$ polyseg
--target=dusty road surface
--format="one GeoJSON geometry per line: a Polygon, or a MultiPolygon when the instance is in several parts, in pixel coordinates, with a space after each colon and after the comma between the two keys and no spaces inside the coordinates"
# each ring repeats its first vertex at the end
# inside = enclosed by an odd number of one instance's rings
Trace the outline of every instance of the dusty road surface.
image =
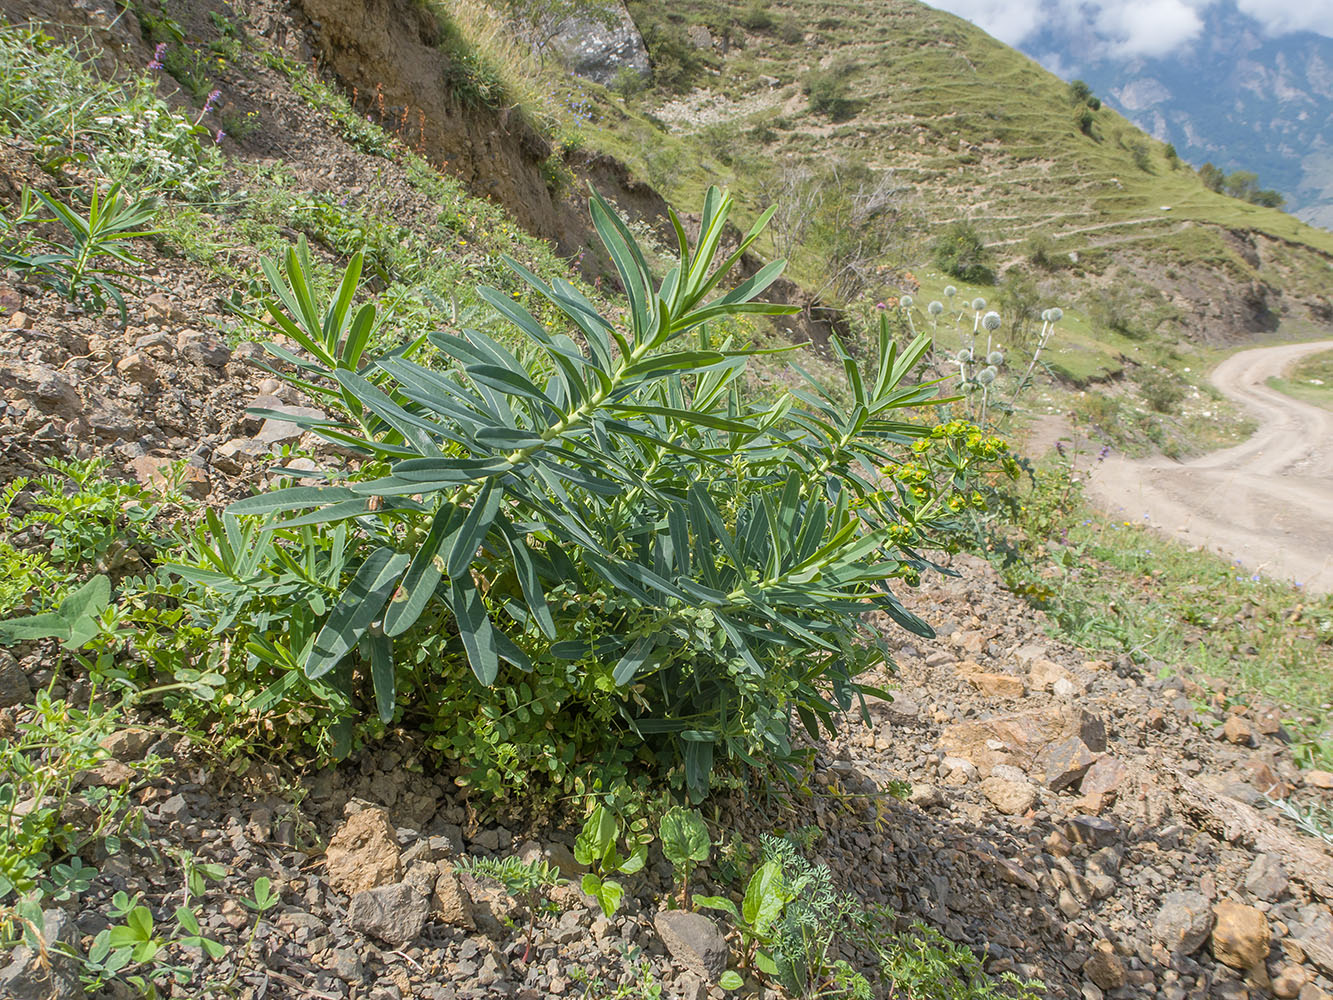
{"type": "Polygon", "coordinates": [[[1227,359],[1211,374],[1212,381],[1224,394],[1244,404],[1260,422],[1257,432],[1242,444],[1183,463],[1160,457],[1141,461],[1113,455],[1095,470],[1090,492],[1103,508],[1126,519],[1150,524],[1187,542],[1224,553],[1255,573],[1292,579],[1310,591],[1333,592],[1333,412],[1291,398],[1265,385],[1268,378],[1281,375],[1304,356],[1333,349],[1333,340],[1242,351],[1227,359]]]}

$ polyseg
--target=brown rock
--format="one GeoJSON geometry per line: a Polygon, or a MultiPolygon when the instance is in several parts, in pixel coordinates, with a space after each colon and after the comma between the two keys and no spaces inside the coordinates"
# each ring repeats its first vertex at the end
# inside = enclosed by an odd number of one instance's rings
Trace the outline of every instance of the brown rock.
{"type": "Polygon", "coordinates": [[[1255,756],[1246,761],[1238,770],[1245,781],[1260,793],[1278,799],[1286,798],[1291,789],[1276,773],[1267,761],[1261,756],[1255,756]]]}
{"type": "Polygon", "coordinates": [[[1096,759],[1082,740],[1076,736],[1055,743],[1049,744],[1038,754],[1033,763],[1033,768],[1049,788],[1058,791],[1070,786],[1082,779],[1096,759]]]}
{"type": "Polygon", "coordinates": [[[80,784],[85,787],[108,787],[113,788],[127,785],[134,777],[134,771],[127,765],[117,760],[107,760],[97,767],[84,772],[80,777],[80,784]]]}
{"type": "Polygon", "coordinates": [[[1164,731],[1166,727],[1166,717],[1164,712],[1157,708],[1151,708],[1146,716],[1145,725],[1148,730],[1159,732],[1164,731]]]}
{"type": "Polygon", "coordinates": [[[1082,970],[1085,976],[1102,990],[1114,990],[1124,985],[1126,971],[1123,963],[1115,954],[1110,945],[1103,942],[1094,950],[1092,955],[1085,963],[1082,970]]]}
{"type": "Polygon", "coordinates": [[[1233,744],[1251,746],[1255,744],[1255,736],[1252,725],[1239,715],[1230,715],[1225,722],[1223,729],[1223,735],[1225,739],[1233,744]]]}
{"type": "Polygon", "coordinates": [[[1085,774],[1080,785],[1080,791],[1086,795],[1091,794],[1104,795],[1115,792],[1128,775],[1128,769],[1124,763],[1112,756],[1104,755],[1096,760],[1089,768],[1085,774]]]}
{"type": "Polygon", "coordinates": [[[30,329],[34,323],[32,317],[20,310],[16,310],[5,317],[5,328],[8,330],[17,330],[30,329]]]}
{"type": "Polygon", "coordinates": [[[434,919],[450,925],[470,930],[475,927],[470,900],[461,885],[450,863],[437,862],[439,871],[432,897],[432,915],[434,919]]]}
{"type": "Polygon", "coordinates": [[[1311,978],[1310,972],[1300,965],[1288,964],[1281,969],[1272,979],[1271,988],[1273,995],[1281,1000],[1295,1000],[1299,995],[1301,990],[1311,978]]]}
{"type": "Polygon", "coordinates": [[[167,294],[160,292],[155,292],[145,297],[143,302],[146,319],[150,323],[160,324],[182,322],[185,318],[185,314],[167,294]]]}
{"type": "Polygon", "coordinates": [[[1303,778],[1306,785],[1311,787],[1328,790],[1333,790],[1333,772],[1321,770],[1308,770],[1303,773],[1303,778]]]}
{"type": "Polygon", "coordinates": [[[1236,969],[1249,969],[1264,961],[1267,957],[1271,940],[1271,933],[1266,916],[1258,908],[1228,900],[1223,900],[1214,906],[1215,923],[1212,934],[1212,952],[1219,961],[1236,969]]]}
{"type": "Polygon", "coordinates": [[[1006,778],[992,776],[981,781],[981,791],[999,812],[1008,815],[1023,815],[1032,807],[1036,799],[1036,790],[1030,782],[1010,780],[1006,778]]]}
{"type": "Polygon", "coordinates": [[[1256,713],[1255,728],[1262,735],[1276,735],[1282,730],[1282,723],[1281,716],[1275,708],[1256,713]]]}
{"type": "Polygon", "coordinates": [[[1010,764],[1028,771],[1039,753],[1050,744],[1078,736],[1093,753],[1106,750],[1105,726],[1097,716],[1073,705],[1053,705],[1030,711],[956,723],[946,728],[940,736],[940,745],[948,754],[969,760],[986,776],[996,764],[1010,764]]]}
{"type": "Polygon", "coordinates": [[[176,482],[184,494],[201,500],[209,495],[210,488],[209,479],[204,469],[189,463],[182,464],[178,473],[175,460],[166,456],[143,455],[130,462],[130,468],[137,480],[142,484],[159,490],[168,488],[176,482]]]}
{"type": "Polygon", "coordinates": [[[960,668],[959,672],[981,693],[990,697],[1001,698],[1021,698],[1024,693],[1024,685],[1020,679],[1009,675],[978,670],[965,673],[960,668]]]}
{"type": "Polygon", "coordinates": [[[1085,844],[1097,849],[1112,846],[1118,838],[1119,831],[1115,824],[1095,816],[1080,815],[1072,818],[1064,824],[1063,831],[1066,837],[1072,842],[1085,844]]]}
{"type": "Polygon", "coordinates": [[[118,373],[133,381],[143,383],[151,382],[156,374],[149,360],[144,354],[136,352],[128,355],[115,364],[118,373]]]}
{"type": "Polygon", "coordinates": [[[400,853],[395,830],[384,809],[370,808],[355,813],[349,817],[330,840],[326,853],[326,865],[329,884],[336,890],[351,895],[397,882],[400,877],[400,853]]]}
{"type": "Polygon", "coordinates": [[[111,734],[101,741],[100,745],[112,758],[123,762],[141,760],[150,746],[158,739],[158,735],[147,729],[137,727],[121,730],[111,734]]]}
{"type": "Polygon", "coordinates": [[[1052,690],[1057,681],[1067,680],[1081,687],[1076,677],[1064,667],[1046,658],[1037,658],[1032,661],[1029,670],[1029,683],[1033,690],[1046,691],[1052,690]]]}

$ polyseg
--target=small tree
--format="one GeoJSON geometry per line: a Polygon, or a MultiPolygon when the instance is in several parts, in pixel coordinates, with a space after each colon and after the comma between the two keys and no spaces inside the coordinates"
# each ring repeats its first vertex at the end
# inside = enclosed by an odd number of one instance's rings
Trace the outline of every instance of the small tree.
{"type": "Polygon", "coordinates": [[[1241,200],[1250,201],[1258,190],[1258,175],[1252,171],[1238,170],[1227,176],[1223,190],[1230,196],[1241,200]]]}
{"type": "Polygon", "coordinates": [[[994,274],[991,267],[991,256],[980,233],[969,220],[957,220],[946,227],[935,240],[932,246],[933,259],[943,272],[953,277],[976,284],[988,284],[994,282],[994,274]]]}
{"type": "Polygon", "coordinates": [[[1151,156],[1149,145],[1146,139],[1141,137],[1135,137],[1127,143],[1127,148],[1137,168],[1145,172],[1152,172],[1151,156]]]}
{"type": "Polygon", "coordinates": [[[857,67],[850,60],[839,59],[826,69],[813,71],[805,78],[804,91],[809,99],[810,110],[816,113],[824,114],[836,121],[850,117],[855,106],[850,97],[850,77],[857,67]]]}
{"type": "Polygon", "coordinates": [[[1074,108],[1074,122],[1079,131],[1083,134],[1092,137],[1093,131],[1094,116],[1092,110],[1085,105],[1074,108]]]}
{"type": "Polygon", "coordinates": [[[1198,170],[1198,175],[1204,186],[1213,191],[1218,192],[1222,191],[1226,176],[1222,170],[1210,162],[1205,162],[1198,170]]]}
{"type": "Polygon", "coordinates": [[[1085,105],[1092,96],[1092,92],[1088,84],[1079,78],[1070,82],[1068,86],[1069,99],[1071,104],[1080,105],[1085,105]]]}

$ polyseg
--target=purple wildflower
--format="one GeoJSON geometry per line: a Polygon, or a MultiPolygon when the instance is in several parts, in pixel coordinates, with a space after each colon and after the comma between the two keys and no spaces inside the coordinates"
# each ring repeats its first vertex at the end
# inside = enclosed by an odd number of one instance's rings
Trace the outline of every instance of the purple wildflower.
{"type": "Polygon", "coordinates": [[[1104,445],[1101,449],[1098,455],[1098,462],[1102,462],[1109,456],[1110,450],[1109,445],[1104,445]]]}
{"type": "Polygon", "coordinates": [[[208,96],[203,109],[203,114],[207,114],[215,108],[221,96],[221,91],[215,88],[208,96]]]}
{"type": "Polygon", "coordinates": [[[882,302],[876,302],[876,310],[884,310],[887,308],[886,303],[882,302]]]}
{"type": "Polygon", "coordinates": [[[219,144],[226,137],[226,133],[223,129],[218,129],[216,133],[214,138],[215,144],[219,144]]]}
{"type": "Polygon", "coordinates": [[[154,54],[152,60],[147,64],[147,69],[154,71],[163,69],[163,62],[167,49],[167,43],[161,42],[155,46],[154,54]]]}
{"type": "Polygon", "coordinates": [[[1059,456],[1062,458],[1066,457],[1063,442],[1057,441],[1055,445],[1056,450],[1059,456]]]}

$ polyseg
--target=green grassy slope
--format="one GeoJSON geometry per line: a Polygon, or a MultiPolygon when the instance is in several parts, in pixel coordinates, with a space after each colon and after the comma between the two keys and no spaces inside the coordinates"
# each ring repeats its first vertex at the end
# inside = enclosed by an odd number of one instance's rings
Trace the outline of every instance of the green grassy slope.
{"type": "Polygon", "coordinates": [[[715,70],[698,73],[692,82],[731,104],[727,118],[740,143],[771,162],[783,156],[819,156],[856,151],[874,165],[893,168],[922,195],[936,224],[962,217],[984,223],[999,247],[1012,246],[1034,231],[1045,231],[1069,251],[1159,240],[1182,231],[1187,221],[1256,231],[1333,255],[1333,233],[1311,227],[1280,211],[1258,207],[1207,190],[1188,167],[1170,164],[1163,148],[1109,108],[1095,112],[1091,137],[1078,131],[1066,84],[1026,57],[960,19],[911,0],[793,0],[763,5],[774,25],[750,30],[752,5],[714,0],[679,0],[667,16],[675,22],[708,24],[716,35],[729,34],[731,48],[715,70]],[[809,110],[800,92],[804,76],[837,60],[850,64],[851,116],[841,123],[809,110]],[[1146,169],[1136,163],[1131,144],[1147,142],[1146,169]]]}

